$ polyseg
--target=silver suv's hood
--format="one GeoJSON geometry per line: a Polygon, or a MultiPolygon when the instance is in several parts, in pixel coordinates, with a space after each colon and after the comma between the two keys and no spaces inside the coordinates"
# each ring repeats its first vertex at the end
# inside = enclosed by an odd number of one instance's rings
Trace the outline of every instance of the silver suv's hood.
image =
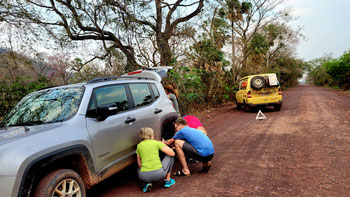
{"type": "Polygon", "coordinates": [[[39,125],[31,126],[23,126],[5,127],[0,128],[0,145],[9,141],[14,140],[12,139],[23,137],[30,134],[38,131],[49,130],[53,128],[57,127],[62,124],[60,123],[56,123],[52,124],[39,125]]]}

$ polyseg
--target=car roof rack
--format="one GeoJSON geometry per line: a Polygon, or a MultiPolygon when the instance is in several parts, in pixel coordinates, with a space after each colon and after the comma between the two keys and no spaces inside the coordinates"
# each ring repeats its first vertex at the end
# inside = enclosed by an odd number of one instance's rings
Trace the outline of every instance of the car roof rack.
{"type": "Polygon", "coordinates": [[[112,77],[108,77],[96,78],[91,80],[87,82],[87,84],[96,83],[98,82],[109,81],[116,79],[137,79],[141,80],[142,79],[149,80],[153,80],[155,79],[145,77],[141,77],[129,76],[114,76],[112,77]]]}

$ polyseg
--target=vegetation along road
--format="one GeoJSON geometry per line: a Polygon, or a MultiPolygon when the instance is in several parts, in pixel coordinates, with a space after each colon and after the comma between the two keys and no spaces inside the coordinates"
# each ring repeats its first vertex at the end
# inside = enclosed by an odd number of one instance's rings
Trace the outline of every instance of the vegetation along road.
{"type": "MultiPolygon", "coordinates": [[[[350,196],[350,97],[343,94],[339,91],[305,85],[301,85],[283,92],[284,103],[281,111],[276,112],[269,108],[262,110],[268,119],[259,121],[255,119],[257,111],[244,112],[236,110],[234,104],[226,105],[198,115],[204,124],[215,147],[215,154],[211,170],[206,174],[200,174],[201,165],[197,163],[190,164],[192,175],[188,177],[175,177],[176,183],[173,187],[166,189],[162,187],[162,183],[155,184],[152,191],[144,196],[281,196],[350,196]]],[[[88,191],[88,196],[136,196],[143,195],[136,174],[136,164],[99,184],[88,191]]],[[[180,168],[179,161],[175,162],[174,171],[180,168]]]]}

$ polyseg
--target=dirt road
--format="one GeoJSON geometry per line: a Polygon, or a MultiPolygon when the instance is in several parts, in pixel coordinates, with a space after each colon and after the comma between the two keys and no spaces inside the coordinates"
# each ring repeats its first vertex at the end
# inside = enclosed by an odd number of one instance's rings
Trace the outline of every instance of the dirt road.
{"type": "MultiPolygon", "coordinates": [[[[211,170],[206,174],[200,174],[201,165],[198,163],[190,164],[192,175],[188,177],[175,177],[176,183],[173,187],[166,189],[162,187],[162,183],[156,183],[150,193],[142,194],[139,182],[136,175],[136,166],[132,166],[92,188],[87,193],[89,197],[96,196],[104,197],[109,196],[188,196],[325,196],[350,196],[350,97],[344,95],[339,91],[316,87],[306,86],[299,86],[283,92],[283,106],[281,111],[275,112],[268,108],[263,111],[268,119],[260,121],[254,119],[258,111],[245,112],[237,111],[232,103],[203,113],[199,116],[215,146],[215,154],[211,170]]],[[[174,171],[180,169],[178,160],[175,164],[174,171]]]]}

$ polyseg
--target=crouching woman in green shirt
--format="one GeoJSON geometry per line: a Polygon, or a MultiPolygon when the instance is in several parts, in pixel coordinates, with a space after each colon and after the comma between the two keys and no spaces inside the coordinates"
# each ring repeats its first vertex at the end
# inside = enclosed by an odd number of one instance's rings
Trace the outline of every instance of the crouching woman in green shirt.
{"type": "Polygon", "coordinates": [[[152,183],[153,182],[161,180],[165,177],[164,183],[164,187],[169,187],[175,184],[175,180],[170,177],[171,171],[173,167],[175,154],[173,150],[163,143],[154,139],[154,134],[153,129],[145,127],[140,130],[140,137],[142,140],[137,146],[136,155],[137,153],[137,162],[139,167],[138,172],[138,176],[140,180],[144,182],[143,187],[143,192],[151,191],[152,183]],[[163,160],[161,162],[159,155],[159,149],[166,154],[163,160]]]}

